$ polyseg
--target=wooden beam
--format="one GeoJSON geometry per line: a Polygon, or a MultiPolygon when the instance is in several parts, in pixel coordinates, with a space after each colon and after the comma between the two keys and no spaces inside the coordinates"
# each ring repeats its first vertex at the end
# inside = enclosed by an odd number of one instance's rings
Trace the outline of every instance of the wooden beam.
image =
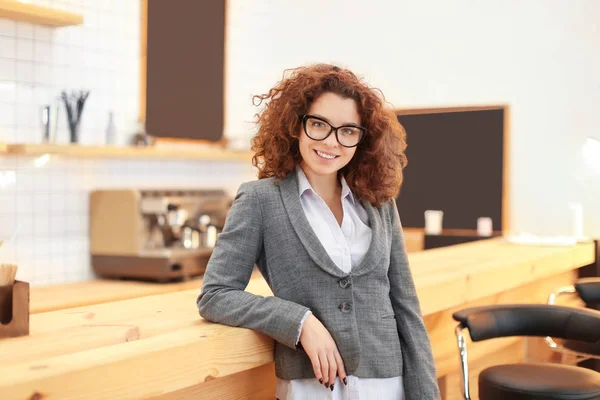
{"type": "Polygon", "coordinates": [[[502,185],[502,228],[503,232],[511,232],[512,211],[510,190],[511,166],[511,110],[509,106],[505,106],[504,109],[503,134],[503,163],[502,165],[503,169],[502,174],[503,178],[502,185]]]}
{"type": "Polygon", "coordinates": [[[141,44],[140,53],[140,79],[139,118],[139,122],[145,123],[146,119],[146,104],[147,82],[147,42],[148,20],[148,0],[141,0],[141,19],[140,46],[141,44]]]}
{"type": "Polygon", "coordinates": [[[508,107],[508,105],[502,105],[480,105],[458,106],[427,107],[421,108],[398,108],[393,110],[396,115],[405,115],[428,114],[440,113],[459,112],[481,111],[488,110],[497,110],[504,109],[508,107]]]}

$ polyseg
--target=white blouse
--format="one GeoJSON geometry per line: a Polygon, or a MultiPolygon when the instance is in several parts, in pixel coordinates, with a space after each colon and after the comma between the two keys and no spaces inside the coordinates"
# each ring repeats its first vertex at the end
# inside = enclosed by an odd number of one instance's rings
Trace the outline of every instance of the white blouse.
{"type": "MultiPolygon", "coordinates": [[[[364,257],[370,245],[372,233],[368,223],[368,215],[360,203],[354,197],[344,178],[341,179],[342,187],[342,197],[343,217],[341,227],[325,202],[312,188],[303,170],[299,166],[295,168],[298,178],[300,201],[307,218],[313,230],[334,263],[343,271],[349,273],[353,267],[359,264],[364,257]]],[[[389,399],[404,399],[404,391],[402,377],[382,378],[359,378],[350,374],[347,378],[347,386],[336,376],[333,392],[315,379],[305,379],[285,380],[277,378],[276,389],[276,397],[280,400],[332,399],[339,400],[374,399],[382,400],[389,399]]],[[[303,322],[310,312],[305,315],[303,322]]]]}

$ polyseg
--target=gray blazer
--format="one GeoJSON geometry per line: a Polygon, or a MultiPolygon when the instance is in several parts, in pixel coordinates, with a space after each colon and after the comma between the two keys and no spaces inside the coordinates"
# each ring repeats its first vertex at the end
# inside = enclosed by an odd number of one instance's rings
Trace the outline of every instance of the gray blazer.
{"type": "Polygon", "coordinates": [[[411,400],[440,398],[433,358],[409,266],[399,217],[394,199],[377,208],[363,201],[372,231],[372,242],[362,262],[348,274],[339,269],[331,259],[310,226],[300,203],[296,174],[292,172],[276,186],[272,178],[245,183],[241,185],[207,266],[201,292],[197,300],[200,315],[205,319],[223,324],[248,328],[264,333],[275,340],[275,373],[281,379],[314,378],[313,368],[306,352],[295,345],[302,317],[309,308],[333,336],[343,360],[347,374],[365,378],[380,378],[403,376],[406,398],[411,400]],[[245,291],[255,263],[275,296],[258,296],[245,291]]]}

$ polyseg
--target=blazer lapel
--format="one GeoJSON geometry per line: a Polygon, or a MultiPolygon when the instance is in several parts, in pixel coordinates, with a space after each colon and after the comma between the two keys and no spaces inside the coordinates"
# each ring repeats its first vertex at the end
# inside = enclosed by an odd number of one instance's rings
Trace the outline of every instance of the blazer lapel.
{"type": "Polygon", "coordinates": [[[372,236],[370,245],[362,261],[355,267],[351,270],[351,275],[356,276],[364,275],[385,261],[386,251],[387,235],[386,237],[383,222],[377,208],[373,207],[370,203],[361,200],[361,202],[368,215],[369,224],[372,231],[372,236]]]}
{"type": "Polygon", "coordinates": [[[279,183],[280,190],[285,208],[294,229],[301,242],[314,262],[321,268],[330,274],[339,277],[344,277],[348,275],[338,268],[331,259],[310,225],[300,202],[296,173],[292,170],[286,178],[279,183]]]}
{"type": "MultiPolygon", "coordinates": [[[[294,229],[301,242],[314,262],[321,268],[332,275],[339,277],[344,277],[349,275],[337,267],[331,259],[310,225],[300,202],[296,173],[293,171],[279,184],[284,206],[294,229]]],[[[387,239],[384,230],[383,222],[377,209],[367,202],[360,201],[368,215],[369,223],[372,230],[372,237],[370,245],[362,261],[350,271],[350,275],[357,276],[365,274],[385,261],[387,239]]]]}

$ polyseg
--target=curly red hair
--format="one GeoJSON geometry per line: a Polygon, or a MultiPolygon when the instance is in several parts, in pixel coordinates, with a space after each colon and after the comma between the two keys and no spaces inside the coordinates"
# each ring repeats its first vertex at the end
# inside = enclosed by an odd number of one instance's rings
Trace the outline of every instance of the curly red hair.
{"type": "Polygon", "coordinates": [[[253,103],[258,106],[265,100],[265,106],[261,113],[256,114],[259,130],[252,140],[253,164],[259,170],[258,179],[275,177],[278,182],[287,176],[301,160],[299,149],[299,136],[301,132],[301,116],[307,113],[313,101],[326,92],[331,92],[343,97],[355,99],[362,124],[367,130],[352,159],[340,172],[345,178],[354,195],[376,206],[380,205],[398,195],[403,177],[402,171],[408,162],[405,155],[406,141],[405,132],[392,111],[384,107],[385,100],[381,91],[370,87],[349,70],[326,64],[318,64],[284,71],[284,78],[265,94],[253,96],[253,103]]]}

